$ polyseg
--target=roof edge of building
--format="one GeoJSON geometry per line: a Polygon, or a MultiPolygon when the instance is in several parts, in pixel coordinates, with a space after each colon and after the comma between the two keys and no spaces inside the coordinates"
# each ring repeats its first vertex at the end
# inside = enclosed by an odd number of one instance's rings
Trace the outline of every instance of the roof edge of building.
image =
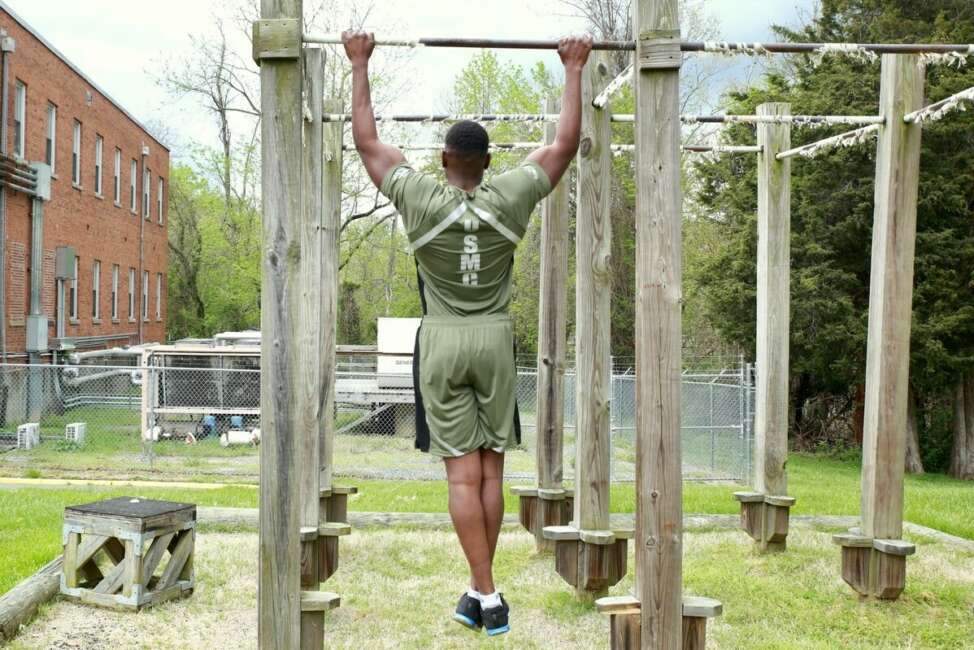
{"type": "Polygon", "coordinates": [[[10,8],[9,4],[5,0],[0,0],[0,9],[7,13],[11,18],[27,31],[74,72],[120,111],[150,138],[169,153],[171,153],[171,148],[161,141],[138,119],[131,114],[121,103],[116,100],[61,52],[48,40],[10,8]]]}

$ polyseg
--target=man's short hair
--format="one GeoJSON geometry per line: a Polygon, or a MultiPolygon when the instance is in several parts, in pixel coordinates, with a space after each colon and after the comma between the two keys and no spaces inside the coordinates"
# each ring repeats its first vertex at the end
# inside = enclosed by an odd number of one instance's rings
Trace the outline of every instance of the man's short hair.
{"type": "Polygon", "coordinates": [[[484,157],[488,154],[489,146],[489,137],[487,131],[478,123],[471,121],[462,121],[455,124],[448,130],[445,140],[446,147],[453,153],[464,155],[474,155],[484,157]]]}

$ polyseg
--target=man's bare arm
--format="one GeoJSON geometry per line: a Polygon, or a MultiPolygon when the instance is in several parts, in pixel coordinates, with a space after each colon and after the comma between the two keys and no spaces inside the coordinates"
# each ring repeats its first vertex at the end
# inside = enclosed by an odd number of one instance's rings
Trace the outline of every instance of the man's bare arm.
{"type": "Polygon", "coordinates": [[[397,165],[405,161],[405,157],[401,151],[395,147],[382,143],[378,136],[371,96],[368,68],[369,60],[375,46],[375,36],[370,33],[346,31],[342,36],[345,51],[352,65],[353,77],[352,102],[352,128],[354,143],[368,174],[376,187],[380,187],[387,174],[397,165]]]}
{"type": "Polygon", "coordinates": [[[565,68],[565,85],[559,122],[554,142],[533,152],[526,160],[539,164],[547,175],[553,187],[558,184],[574,158],[579,147],[581,123],[581,74],[592,48],[593,42],[591,36],[563,38],[558,50],[565,68]]]}

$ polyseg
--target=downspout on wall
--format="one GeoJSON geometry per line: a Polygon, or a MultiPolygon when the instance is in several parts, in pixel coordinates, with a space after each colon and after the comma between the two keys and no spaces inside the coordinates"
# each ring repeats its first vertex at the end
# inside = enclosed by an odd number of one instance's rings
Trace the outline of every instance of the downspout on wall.
{"type": "Polygon", "coordinates": [[[139,308],[137,316],[138,324],[138,344],[144,344],[144,315],[146,311],[147,283],[144,277],[144,229],[148,207],[151,203],[151,196],[146,195],[146,162],[150,151],[148,145],[142,142],[141,161],[142,165],[141,174],[142,190],[141,194],[143,201],[139,216],[140,226],[139,249],[139,273],[137,282],[140,288],[139,293],[139,308]]]}
{"type": "MultiPolygon", "coordinates": [[[[0,109],[0,154],[7,154],[8,133],[9,79],[9,57],[15,50],[15,40],[7,35],[4,30],[0,30],[0,56],[2,60],[0,76],[0,101],[2,105],[0,109]]],[[[0,185],[0,362],[6,363],[7,359],[6,330],[7,326],[6,307],[6,188],[0,185]]]]}

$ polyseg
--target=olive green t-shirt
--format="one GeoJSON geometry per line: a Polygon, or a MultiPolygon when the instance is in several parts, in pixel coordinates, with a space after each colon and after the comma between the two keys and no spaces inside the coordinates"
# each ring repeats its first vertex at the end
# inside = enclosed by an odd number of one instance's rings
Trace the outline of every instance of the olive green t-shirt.
{"type": "Polygon", "coordinates": [[[529,162],[483,183],[472,192],[441,183],[433,176],[415,171],[406,162],[392,169],[382,183],[381,190],[399,211],[413,252],[417,262],[425,313],[435,316],[467,316],[506,313],[511,299],[513,257],[516,246],[523,238],[533,209],[551,190],[550,179],[539,165],[529,162]]]}

